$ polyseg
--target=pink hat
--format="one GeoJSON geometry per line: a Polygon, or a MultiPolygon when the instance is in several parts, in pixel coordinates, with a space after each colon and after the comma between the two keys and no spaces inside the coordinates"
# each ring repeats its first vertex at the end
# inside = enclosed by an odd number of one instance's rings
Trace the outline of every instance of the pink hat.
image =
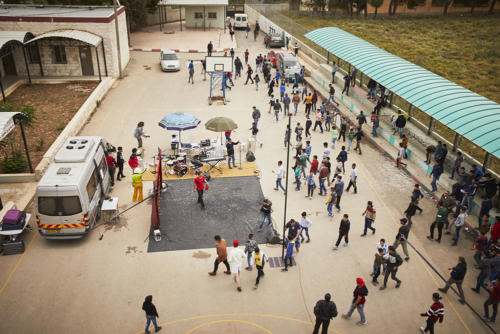
{"type": "Polygon", "coordinates": [[[233,246],[236,247],[240,246],[239,245],[239,241],[238,240],[234,240],[233,242],[233,246]]]}

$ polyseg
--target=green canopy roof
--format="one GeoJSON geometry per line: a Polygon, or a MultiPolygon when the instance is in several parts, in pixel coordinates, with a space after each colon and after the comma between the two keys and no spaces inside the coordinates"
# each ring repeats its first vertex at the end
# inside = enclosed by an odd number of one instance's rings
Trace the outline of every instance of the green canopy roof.
{"type": "Polygon", "coordinates": [[[427,114],[495,156],[500,158],[500,105],[421,67],[381,49],[349,33],[334,27],[324,27],[308,33],[304,36],[329,52],[350,63],[362,72],[427,114]]]}

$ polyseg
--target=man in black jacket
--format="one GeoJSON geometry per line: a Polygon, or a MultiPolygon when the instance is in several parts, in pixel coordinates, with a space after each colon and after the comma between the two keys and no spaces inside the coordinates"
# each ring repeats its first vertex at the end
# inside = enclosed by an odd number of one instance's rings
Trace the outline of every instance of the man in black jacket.
{"type": "Polygon", "coordinates": [[[145,333],[148,334],[150,333],[149,328],[151,322],[153,322],[153,324],[155,328],[155,332],[156,332],[160,331],[162,327],[157,325],[156,318],[158,317],[159,319],[159,316],[156,309],[154,304],[152,302],[152,295],[148,295],[145,299],[142,308],[145,311],[147,320],[145,328],[145,333]]]}
{"type": "Polygon", "coordinates": [[[314,313],[316,317],[316,321],[314,329],[313,334],[318,334],[320,326],[322,326],[322,334],[327,334],[329,325],[331,319],[337,316],[338,312],[335,303],[331,301],[331,296],[328,292],[323,299],[325,300],[319,300],[316,304],[314,308],[314,313]]]}
{"type": "Polygon", "coordinates": [[[451,272],[450,277],[446,284],[444,288],[439,288],[438,290],[444,293],[446,293],[452,284],[456,284],[461,299],[458,301],[463,304],[465,303],[465,298],[464,293],[462,287],[463,280],[467,271],[467,265],[464,257],[458,257],[458,264],[452,268],[448,268],[451,272]]]}
{"type": "Polygon", "coordinates": [[[339,227],[339,234],[338,239],[336,243],[333,247],[334,250],[337,250],[342,238],[345,238],[344,248],[348,246],[348,235],[350,228],[350,222],[348,218],[348,214],[344,214],[339,227]]]}
{"type": "Polygon", "coordinates": [[[234,167],[236,168],[234,152],[234,146],[239,144],[239,142],[234,142],[229,138],[226,145],[228,160],[228,165],[229,169],[232,169],[231,164],[231,159],[234,167]]]}
{"type": "Polygon", "coordinates": [[[403,134],[403,130],[406,124],[406,119],[401,110],[398,110],[398,116],[395,122],[396,128],[393,134],[394,135],[399,129],[399,134],[401,138],[403,134]]]}

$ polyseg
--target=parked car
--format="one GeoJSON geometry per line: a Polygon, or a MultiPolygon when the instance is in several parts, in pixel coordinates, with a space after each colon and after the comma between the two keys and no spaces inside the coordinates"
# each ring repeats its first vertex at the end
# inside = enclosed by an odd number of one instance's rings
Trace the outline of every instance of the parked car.
{"type": "Polygon", "coordinates": [[[282,35],[280,34],[275,34],[267,35],[267,33],[264,37],[264,44],[268,35],[270,39],[269,46],[273,48],[278,48],[283,47],[285,46],[285,42],[282,35]]]}
{"type": "Polygon", "coordinates": [[[248,21],[248,19],[247,14],[235,14],[234,17],[234,29],[245,29],[247,25],[248,21]]]}
{"type": "Polygon", "coordinates": [[[287,81],[291,81],[295,76],[295,74],[300,75],[301,66],[298,60],[292,53],[286,52],[281,52],[276,54],[277,56],[277,68],[283,73],[284,77],[287,81]]]}
{"type": "Polygon", "coordinates": [[[160,54],[160,62],[161,70],[165,72],[170,71],[179,71],[180,69],[179,61],[177,56],[175,52],[171,50],[162,50],[160,54]]]}

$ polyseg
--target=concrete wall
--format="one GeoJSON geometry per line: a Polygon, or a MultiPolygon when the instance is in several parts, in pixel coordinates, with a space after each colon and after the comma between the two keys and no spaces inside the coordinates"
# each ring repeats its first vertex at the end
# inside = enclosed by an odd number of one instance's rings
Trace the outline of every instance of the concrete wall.
{"type": "MultiPolygon", "coordinates": [[[[65,29],[69,29],[87,31],[102,37],[105,49],[106,59],[108,66],[109,75],[114,76],[118,76],[118,60],[116,44],[116,40],[115,25],[114,20],[108,23],[50,22],[44,22],[4,21],[0,26],[0,30],[13,31],[28,31],[34,34],[35,36],[49,31],[65,29]]],[[[81,66],[79,62],[78,48],[68,44],[69,50],[66,51],[68,62],[68,68],[64,70],[64,65],[58,64],[51,64],[52,54],[48,53],[50,48],[42,51],[42,57],[43,61],[47,61],[48,68],[55,73],[61,73],[53,75],[81,75],[81,66]],[[70,65],[70,58],[73,60],[70,65]]],[[[123,12],[118,18],[120,37],[120,43],[122,66],[123,70],[130,60],[127,29],[125,13],[123,12]]],[[[19,63],[16,58],[16,69],[24,68],[24,61],[21,53],[16,56],[23,61],[19,63]]],[[[39,75],[39,65],[33,64],[29,66],[35,75],[39,75]]],[[[95,58],[95,50],[93,50],[92,55],[95,66],[95,73],[97,76],[97,68],[95,58]]],[[[43,42],[44,47],[51,43],[48,40],[43,42]]],[[[103,60],[101,60],[101,70],[104,74],[103,60]]],[[[102,54],[102,50],[99,50],[101,59],[102,54]]],[[[50,75],[47,72],[43,74],[50,75]]],[[[64,41],[69,43],[72,41],[64,41]]]]}
{"type": "MultiPolygon", "coordinates": [[[[179,11],[181,11],[182,15],[181,13],[182,20],[185,20],[185,9],[184,7],[180,9],[174,9],[170,7],[165,7],[166,9],[167,19],[167,23],[180,21],[179,20],[179,11]]],[[[159,23],[159,18],[158,9],[156,9],[154,13],[148,13],[146,19],[147,25],[158,25],[159,23]]]]}
{"type": "MultiPolygon", "coordinates": [[[[205,6],[205,24],[206,28],[215,28],[224,29],[224,6],[205,6]],[[215,12],[217,17],[214,19],[209,19],[209,12],[215,12]]],[[[189,28],[203,28],[204,18],[196,19],[195,16],[196,12],[204,14],[204,6],[185,6],[185,13],[186,21],[185,26],[189,28]]]]}

